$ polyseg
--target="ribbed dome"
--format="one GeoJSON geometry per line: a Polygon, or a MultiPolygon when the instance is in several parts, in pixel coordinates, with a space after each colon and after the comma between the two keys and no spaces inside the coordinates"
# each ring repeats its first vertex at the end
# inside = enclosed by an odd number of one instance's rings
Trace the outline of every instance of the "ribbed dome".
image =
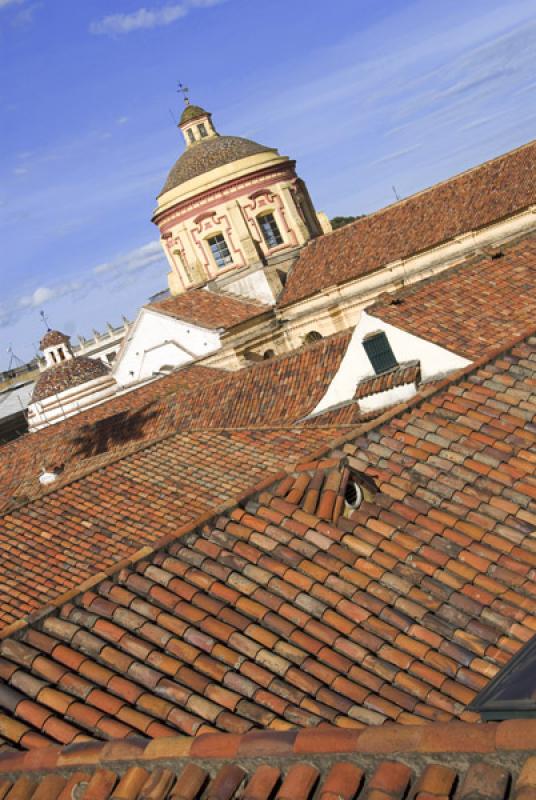
{"type": "Polygon", "coordinates": [[[65,361],[57,365],[48,368],[42,373],[35,384],[32,396],[32,402],[37,402],[46,398],[108,374],[109,369],[102,361],[84,356],[79,356],[65,361]]]}
{"type": "Polygon", "coordinates": [[[201,107],[196,105],[187,105],[183,111],[180,120],[179,125],[183,125],[201,117],[209,115],[209,113],[201,107]]]}
{"type": "Polygon", "coordinates": [[[185,182],[226,164],[263,152],[277,152],[274,148],[270,148],[248,139],[231,136],[213,136],[188,148],[177,161],[171,170],[160,194],[167,192],[185,182]]]}
{"type": "Polygon", "coordinates": [[[65,334],[59,331],[55,330],[48,330],[41,340],[40,344],[40,348],[42,351],[46,348],[57,345],[69,342],[69,337],[65,334]]]}

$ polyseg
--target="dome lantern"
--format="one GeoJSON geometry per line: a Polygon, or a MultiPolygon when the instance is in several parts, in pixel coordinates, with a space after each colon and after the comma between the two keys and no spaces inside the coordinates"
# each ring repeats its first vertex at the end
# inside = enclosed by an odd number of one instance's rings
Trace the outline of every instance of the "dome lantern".
{"type": "Polygon", "coordinates": [[[199,106],[190,104],[188,99],[186,105],[182,113],[178,126],[181,130],[183,134],[187,148],[205,140],[219,135],[213,125],[211,113],[199,106]]]}
{"type": "Polygon", "coordinates": [[[46,333],[41,340],[40,344],[40,348],[44,354],[46,364],[46,368],[48,368],[69,360],[74,357],[70,342],[70,338],[65,334],[59,331],[48,329],[46,333]]]}

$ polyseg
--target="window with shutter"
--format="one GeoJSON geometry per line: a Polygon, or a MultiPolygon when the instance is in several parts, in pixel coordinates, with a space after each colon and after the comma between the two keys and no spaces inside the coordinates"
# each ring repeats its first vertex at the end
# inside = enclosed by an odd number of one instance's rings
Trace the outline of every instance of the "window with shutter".
{"type": "Polygon", "coordinates": [[[383,373],[396,367],[398,363],[394,355],[386,335],[383,331],[371,335],[363,340],[363,346],[368,357],[376,374],[383,373]]]}

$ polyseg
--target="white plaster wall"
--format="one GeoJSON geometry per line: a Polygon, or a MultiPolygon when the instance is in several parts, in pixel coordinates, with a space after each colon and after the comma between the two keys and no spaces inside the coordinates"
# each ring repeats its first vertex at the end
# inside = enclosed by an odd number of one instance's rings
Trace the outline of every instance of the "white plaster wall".
{"type": "Polygon", "coordinates": [[[205,329],[148,309],[142,309],[113,365],[113,373],[118,384],[122,386],[150,378],[156,372],[166,365],[178,367],[196,358],[217,351],[221,346],[219,332],[205,329]]]}
{"type": "Polygon", "coordinates": [[[420,338],[370,315],[363,311],[339,368],[326,393],[312,413],[318,413],[340,403],[353,399],[358,382],[367,377],[374,376],[375,373],[363,347],[362,342],[366,335],[381,331],[385,332],[398,363],[414,360],[420,360],[422,380],[427,380],[466,366],[472,362],[427,340],[420,338]]]}
{"type": "Polygon", "coordinates": [[[249,298],[268,305],[274,305],[276,301],[263,269],[255,272],[231,282],[225,286],[225,290],[241,298],[249,298]]]}

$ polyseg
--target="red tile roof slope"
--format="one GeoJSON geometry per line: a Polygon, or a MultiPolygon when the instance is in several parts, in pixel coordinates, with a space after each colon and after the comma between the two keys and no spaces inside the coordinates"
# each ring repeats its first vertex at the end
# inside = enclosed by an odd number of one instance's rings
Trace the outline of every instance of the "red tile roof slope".
{"type": "Polygon", "coordinates": [[[184,432],[172,435],[141,448],[58,488],[0,518],[0,628],[27,614],[103,569],[109,568],[145,545],[150,544],[235,497],[303,456],[324,442],[329,430],[295,428],[290,430],[184,432]]]}
{"type": "Polygon", "coordinates": [[[202,289],[193,289],[182,294],[149,304],[146,308],[210,329],[229,329],[271,310],[270,306],[252,301],[248,301],[202,289]]]}
{"type": "Polygon", "coordinates": [[[327,727],[317,731],[207,735],[194,738],[174,737],[148,743],[139,738],[97,746],[83,743],[60,749],[48,748],[24,754],[12,753],[0,758],[0,797],[15,800],[66,800],[73,797],[82,800],[269,800],[358,800],[447,800],[454,796],[459,800],[532,800],[536,791],[536,724],[520,720],[476,726],[459,723],[412,728],[393,727],[349,732],[327,727]]]}
{"type": "Polygon", "coordinates": [[[252,727],[278,729],[327,723],[347,728],[393,721],[408,724],[457,719],[477,721],[465,706],[536,631],[535,596],[536,545],[534,541],[536,366],[536,335],[532,334],[488,361],[465,371],[458,379],[374,423],[358,438],[346,436],[324,461],[306,461],[271,489],[167,542],[163,547],[63,601],[47,616],[4,637],[0,645],[2,736],[9,742],[31,747],[37,734],[65,744],[87,735],[99,738],[130,736],[134,731],[154,739],[179,731],[191,734],[217,729],[240,734],[252,727]],[[349,516],[339,502],[350,470],[366,490],[367,500],[349,516]]]}
{"type": "Polygon", "coordinates": [[[536,140],[522,147],[456,176],[317,239],[304,248],[289,275],[286,286],[277,304],[283,307],[302,300],[335,285],[340,285],[368,274],[398,259],[406,258],[446,242],[465,232],[482,228],[519,212],[536,203],[536,140]]]}
{"type": "Polygon", "coordinates": [[[14,496],[31,499],[42,493],[38,478],[43,465],[65,464],[64,476],[72,478],[146,442],[171,432],[183,430],[257,426],[292,423],[310,412],[323,396],[339,366],[351,335],[345,332],[286,355],[231,373],[199,366],[192,366],[63,422],[0,447],[0,510],[14,496]]]}
{"type": "Polygon", "coordinates": [[[521,334],[536,317],[536,236],[532,235],[502,249],[503,258],[480,258],[476,262],[462,265],[442,273],[436,277],[395,293],[385,295],[383,299],[367,309],[367,313],[422,338],[426,339],[472,360],[482,357],[490,348],[521,334]]]}
{"type": "Polygon", "coordinates": [[[196,365],[191,365],[111,399],[64,421],[0,446],[0,512],[14,495],[34,497],[42,491],[37,479],[43,467],[65,464],[65,472],[70,475],[73,468],[88,469],[90,453],[81,453],[81,441],[86,442],[92,436],[91,458],[97,458],[96,465],[104,458],[139,445],[141,440],[153,438],[163,432],[156,427],[158,419],[154,411],[156,401],[165,402],[164,398],[177,395],[181,396],[198,385],[203,386],[212,380],[227,375],[222,370],[196,365]]]}

